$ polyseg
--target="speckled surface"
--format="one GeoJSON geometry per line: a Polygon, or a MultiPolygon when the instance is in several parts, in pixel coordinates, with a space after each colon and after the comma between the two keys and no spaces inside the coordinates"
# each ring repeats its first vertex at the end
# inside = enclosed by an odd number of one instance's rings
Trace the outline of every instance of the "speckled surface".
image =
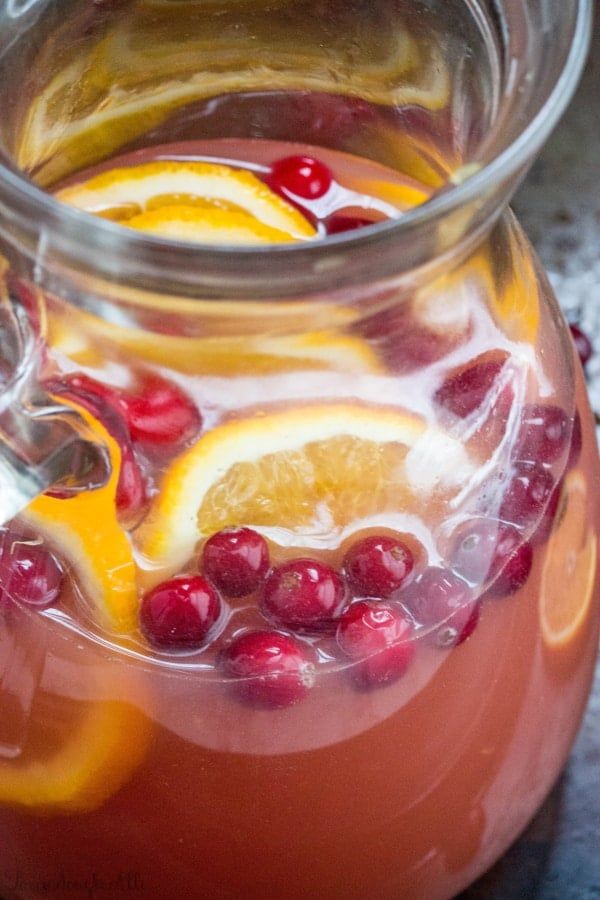
{"type": "MultiPolygon", "coordinates": [[[[516,198],[513,206],[537,248],[561,303],[569,316],[578,321],[594,337],[598,353],[589,366],[590,394],[594,408],[600,414],[600,19],[597,15],[593,47],[585,75],[573,103],[516,198]]],[[[567,768],[545,805],[528,829],[500,863],[475,885],[460,897],[464,900],[600,900],[600,663],[597,669],[595,687],[581,732],[567,768]]]]}

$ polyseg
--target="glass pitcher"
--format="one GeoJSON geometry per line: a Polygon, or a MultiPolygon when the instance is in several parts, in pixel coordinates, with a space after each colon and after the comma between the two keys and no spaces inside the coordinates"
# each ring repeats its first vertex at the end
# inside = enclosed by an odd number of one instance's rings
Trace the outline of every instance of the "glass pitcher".
{"type": "Polygon", "coordinates": [[[546,796],[567,758],[588,695],[597,648],[598,456],[582,373],[556,300],[506,203],[573,92],[585,56],[591,12],[586,0],[470,2],[258,0],[3,0],[0,4],[0,267],[2,362],[0,485],[0,893],[5,900],[102,896],[244,898],[451,898],[483,873],[520,833],[546,796]],[[244,236],[244,196],[310,235],[310,239],[267,243],[273,224],[261,224],[259,245],[232,246],[214,239],[215,223],[244,236]],[[168,179],[146,210],[122,196],[134,172],[159,181],[183,167],[205,186],[193,199],[168,179]],[[209,215],[212,240],[184,238],[209,215]],[[207,199],[209,176],[234,192],[207,199]]]}

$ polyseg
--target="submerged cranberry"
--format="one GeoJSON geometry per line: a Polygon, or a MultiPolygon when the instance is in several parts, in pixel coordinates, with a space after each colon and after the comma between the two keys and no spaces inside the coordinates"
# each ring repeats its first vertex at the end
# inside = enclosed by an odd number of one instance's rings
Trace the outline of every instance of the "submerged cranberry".
{"type": "Polygon", "coordinates": [[[116,505],[119,512],[129,515],[133,515],[139,512],[147,501],[147,485],[140,465],[130,442],[119,442],[121,451],[121,465],[116,494],[116,505]]]}
{"type": "Polygon", "coordinates": [[[415,651],[412,625],[401,609],[390,604],[365,601],[360,601],[355,603],[345,612],[340,621],[337,632],[337,641],[344,654],[357,663],[352,668],[352,675],[358,684],[365,687],[372,687],[389,683],[397,680],[405,674],[413,659],[415,651]]]}
{"type": "Polygon", "coordinates": [[[314,667],[307,647],[293,637],[274,631],[261,630],[246,633],[234,639],[222,654],[221,663],[224,672],[235,681],[236,691],[241,698],[256,705],[277,708],[286,707],[302,701],[314,683],[314,667]]]}
{"type": "Polygon", "coordinates": [[[478,603],[469,585],[461,578],[452,572],[442,568],[429,567],[418,580],[409,586],[403,597],[403,601],[419,623],[425,627],[435,629],[432,633],[434,641],[439,646],[455,646],[463,642],[474,629],[473,616],[478,603]]]}
{"type": "Polygon", "coordinates": [[[269,569],[269,551],[265,539],[255,531],[249,528],[225,529],[215,534],[205,543],[202,554],[202,562],[203,572],[220,591],[231,597],[243,597],[255,591],[263,581],[269,569]]]}
{"type": "Polygon", "coordinates": [[[569,326],[572,338],[578,355],[582,365],[585,368],[593,354],[593,346],[590,339],[577,323],[571,323],[569,326]]]}
{"type": "Polygon", "coordinates": [[[277,161],[272,166],[268,178],[269,183],[272,188],[282,195],[311,200],[322,198],[329,190],[333,180],[331,171],[325,164],[314,158],[307,156],[290,156],[277,161]]]}
{"type": "Polygon", "coordinates": [[[5,594],[17,601],[30,606],[46,608],[54,604],[60,595],[64,578],[64,571],[55,557],[42,543],[35,540],[28,540],[8,530],[1,533],[0,540],[0,596],[5,594]]]}
{"type": "Polygon", "coordinates": [[[10,269],[5,277],[8,291],[12,298],[18,302],[23,308],[27,314],[32,329],[38,338],[41,334],[40,313],[40,308],[43,302],[41,292],[38,288],[17,276],[10,269]]]}
{"type": "Polygon", "coordinates": [[[215,588],[201,576],[183,574],[162,583],[147,593],[143,598],[140,613],[140,623],[142,631],[150,643],[157,648],[172,649],[198,649],[206,642],[210,632],[221,614],[221,602],[215,588]]]}
{"type": "Polygon", "coordinates": [[[567,464],[569,468],[574,467],[578,461],[580,456],[583,444],[583,439],[581,418],[578,410],[576,410],[573,422],[571,437],[571,442],[567,464]]]}
{"type": "Polygon", "coordinates": [[[163,446],[183,443],[196,435],[201,426],[201,416],[192,399],[176,385],[155,374],[144,377],[139,391],[135,393],[121,393],[120,404],[124,410],[131,437],[136,441],[146,444],[163,446]]]}
{"type": "Polygon", "coordinates": [[[545,542],[551,533],[559,507],[563,486],[563,478],[554,485],[555,486],[551,493],[541,518],[534,532],[531,537],[532,544],[539,544],[545,542]]]}
{"type": "Polygon", "coordinates": [[[365,537],[353,545],[345,555],[344,567],[349,584],[356,593],[374,597],[388,598],[402,586],[414,568],[413,554],[407,545],[398,539],[388,535],[365,537]]]}
{"type": "Polygon", "coordinates": [[[119,446],[121,454],[121,462],[116,494],[116,505],[119,512],[124,516],[130,517],[137,516],[147,501],[147,488],[144,476],[133,447],[120,403],[121,392],[116,388],[101,383],[82,373],[65,375],[62,379],[47,383],[48,390],[65,396],[82,406],[101,422],[119,446]]]}
{"type": "Polygon", "coordinates": [[[525,584],[531,570],[533,555],[531,544],[523,540],[519,531],[513,526],[507,523],[486,519],[478,519],[459,529],[453,538],[452,562],[453,568],[464,578],[470,582],[479,585],[486,581],[492,581],[491,594],[498,596],[505,596],[513,593],[525,584]]]}
{"type": "Polygon", "coordinates": [[[315,560],[302,558],[286,562],[274,569],[268,577],[264,587],[262,606],[266,616],[281,625],[294,629],[319,629],[331,623],[340,612],[345,600],[345,590],[343,581],[335,570],[324,564],[315,560]]]}
{"type": "Polygon", "coordinates": [[[325,223],[326,231],[328,235],[332,235],[357,230],[370,225],[374,224],[374,221],[358,216],[352,215],[334,214],[327,219],[325,223]]]}
{"type": "Polygon", "coordinates": [[[568,448],[571,434],[571,419],[564,410],[559,407],[552,405],[529,404],[524,407],[520,428],[513,451],[513,458],[519,460],[550,464],[559,459],[568,448]]]}
{"type": "MultiPolygon", "coordinates": [[[[479,361],[469,367],[455,374],[448,376],[434,396],[435,402],[456,417],[465,418],[470,415],[482,405],[493,389],[505,364],[506,359],[479,361]]],[[[512,390],[506,386],[495,403],[498,413],[502,412],[506,418],[508,414],[512,400],[512,390]]]]}
{"type": "Polygon", "coordinates": [[[380,297],[381,303],[386,302],[388,307],[360,320],[355,329],[362,339],[370,340],[375,346],[387,365],[396,373],[409,373],[437,361],[452,350],[462,339],[462,335],[449,331],[445,333],[432,330],[418,320],[409,302],[398,302],[398,295],[391,293],[380,297]]]}
{"type": "Polygon", "coordinates": [[[122,413],[120,402],[122,391],[116,387],[99,381],[81,372],[65,374],[60,381],[50,386],[50,390],[55,390],[60,393],[71,392],[76,400],[79,395],[86,395],[102,398],[116,410],[122,413]]]}
{"type": "Polygon", "coordinates": [[[514,467],[513,475],[509,483],[500,508],[500,518],[520,527],[525,527],[534,523],[542,514],[548,505],[550,511],[549,502],[555,488],[555,480],[549,470],[537,462],[517,462],[514,467]]]}

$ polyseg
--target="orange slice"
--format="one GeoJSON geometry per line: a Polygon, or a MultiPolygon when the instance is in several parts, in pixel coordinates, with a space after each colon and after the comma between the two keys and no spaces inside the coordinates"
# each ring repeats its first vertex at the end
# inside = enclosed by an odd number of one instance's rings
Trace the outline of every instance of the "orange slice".
{"type": "Polygon", "coordinates": [[[139,165],[111,169],[82,182],[60,190],[54,195],[61,201],[82,210],[115,219],[122,210],[121,224],[127,224],[133,219],[135,228],[178,237],[175,229],[199,232],[203,223],[205,232],[210,233],[211,221],[215,231],[243,229],[245,234],[255,226],[255,241],[294,240],[313,237],[316,232],[299,211],[284,201],[253,174],[224,165],[191,161],[160,161],[139,165]],[[229,206],[225,208],[197,205],[195,200],[214,201],[229,206]],[[164,204],[157,202],[162,198],[167,198],[164,204]],[[191,207],[185,215],[184,208],[191,207]]]}
{"type": "Polygon", "coordinates": [[[205,210],[192,206],[166,206],[137,215],[123,222],[127,227],[159,236],[183,241],[207,244],[225,244],[246,245],[263,244],[292,241],[293,237],[288,233],[264,224],[244,213],[218,209],[205,210]]]}
{"type": "Polygon", "coordinates": [[[586,481],[580,472],[572,472],[566,479],[561,500],[562,515],[548,542],[546,558],[541,580],[540,613],[543,638],[547,647],[554,650],[566,647],[574,640],[584,626],[594,598],[597,580],[597,537],[590,529],[588,515],[588,502],[586,481]]]}
{"type": "Polygon", "coordinates": [[[4,760],[0,758],[0,803],[44,813],[65,814],[95,810],[123,786],[141,763],[147,751],[150,734],[149,719],[132,703],[107,697],[122,696],[126,677],[121,666],[90,666],[79,661],[73,672],[80,690],[88,699],[74,699],[48,692],[39,688],[28,716],[26,739],[17,758],[4,760]]]}
{"type": "MultiPolygon", "coordinates": [[[[241,323],[248,332],[245,336],[192,337],[158,334],[141,329],[122,327],[76,310],[60,313],[51,310],[48,319],[49,326],[48,341],[51,348],[81,366],[100,367],[109,359],[122,359],[129,364],[135,359],[194,376],[251,376],[277,374],[286,372],[316,370],[375,374],[383,371],[373,347],[358,336],[325,330],[286,335],[252,334],[252,319],[249,311],[241,323]]],[[[239,334],[241,322],[230,308],[223,313],[228,320],[224,326],[236,324],[239,334]]],[[[290,311],[290,329],[303,322],[301,318],[294,321],[290,311]]],[[[284,327],[285,315],[278,327],[284,327]]],[[[318,316],[318,308],[313,318],[318,316]]]]}
{"type": "Polygon", "coordinates": [[[21,517],[35,532],[55,546],[62,557],[73,567],[84,598],[92,604],[94,617],[111,632],[129,633],[137,623],[138,597],[136,582],[136,570],[129,539],[117,520],[115,499],[120,465],[120,451],[117,443],[91,414],[74,404],[68,404],[75,408],[109,451],[113,469],[105,487],[92,491],[86,491],[65,500],[43,495],[34,500],[27,508],[21,517]]]}
{"type": "MultiPolygon", "coordinates": [[[[97,662],[92,652],[84,658],[73,645],[59,637],[59,663],[50,649],[43,679],[27,715],[25,739],[17,757],[0,761],[0,802],[48,813],[66,813],[96,809],[128,780],[144,758],[150,734],[150,723],[134,703],[122,699],[136,686],[125,667],[106,660],[97,662]]],[[[113,471],[105,487],[68,499],[36,498],[21,517],[36,534],[49,541],[73,568],[84,599],[91,603],[96,618],[106,627],[117,632],[131,631],[137,620],[138,601],[135,568],[130,545],[116,518],[115,496],[120,460],[119,447],[104,428],[86,411],[71,403],[109,450],[113,471]]],[[[26,634],[27,628],[44,628],[44,637],[50,641],[51,625],[19,622],[18,642],[39,642],[39,636],[26,634]]],[[[5,715],[10,715],[12,699],[4,681],[0,686],[0,697],[5,715]]],[[[14,645],[8,652],[14,656],[14,645]]]]}
{"type": "Polygon", "coordinates": [[[158,495],[138,534],[140,551],[151,571],[150,579],[157,579],[184,566],[193,554],[198,541],[220,529],[239,524],[276,529],[279,543],[291,543],[294,535],[321,535],[325,541],[356,521],[387,511],[402,511],[413,504],[415,492],[421,490],[422,470],[435,471],[434,446],[441,447],[440,455],[464,461],[464,451],[442,434],[428,427],[418,416],[403,410],[346,404],[304,406],[228,422],[213,429],[171,465],[164,475],[158,495]]]}

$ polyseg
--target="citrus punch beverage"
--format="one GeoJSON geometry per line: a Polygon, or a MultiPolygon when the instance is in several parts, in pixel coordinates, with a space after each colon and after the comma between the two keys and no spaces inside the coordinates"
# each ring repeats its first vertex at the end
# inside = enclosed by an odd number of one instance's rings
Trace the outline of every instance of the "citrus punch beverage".
{"type": "Polygon", "coordinates": [[[526,240],[510,213],[480,225],[486,201],[466,200],[417,234],[402,230],[481,168],[470,159],[495,108],[493,55],[474,80],[474,61],[454,68],[462,46],[491,47],[491,24],[461,8],[459,18],[412,4],[252,3],[140,0],[134,3],[73,5],[74,17],[39,41],[37,79],[25,83],[11,155],[59,222],[57,247],[50,227],[34,252],[2,256],[0,290],[30,361],[4,380],[12,392],[12,455],[22,449],[16,421],[55,418],[80,439],[65,466],[63,445],[48,456],[57,466],[0,529],[0,896],[8,900],[56,897],[230,898],[447,900],[492,864],[524,828],[563,767],[586,704],[597,648],[598,453],[583,377],[567,328],[526,240]],[[415,238],[377,244],[396,229],[415,238]],[[70,241],[81,255],[72,266],[70,241]]]}

